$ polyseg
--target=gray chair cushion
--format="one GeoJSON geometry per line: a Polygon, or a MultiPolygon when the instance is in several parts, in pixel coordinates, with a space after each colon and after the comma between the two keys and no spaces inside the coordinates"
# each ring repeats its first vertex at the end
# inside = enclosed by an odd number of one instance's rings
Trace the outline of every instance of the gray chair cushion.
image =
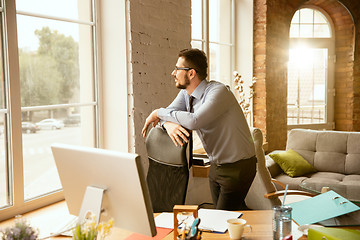
{"type": "Polygon", "coordinates": [[[154,127],[149,132],[146,141],[146,146],[148,154],[149,165],[147,177],[147,182],[154,212],[173,212],[173,205],[182,205],[185,203],[189,174],[187,158],[187,144],[181,147],[181,146],[176,147],[168,135],[167,132],[160,127],[154,127]]]}

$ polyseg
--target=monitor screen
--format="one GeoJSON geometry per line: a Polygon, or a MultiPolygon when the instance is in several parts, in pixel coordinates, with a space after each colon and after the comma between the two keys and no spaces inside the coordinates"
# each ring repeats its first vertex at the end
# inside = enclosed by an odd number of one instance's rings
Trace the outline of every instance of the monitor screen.
{"type": "Polygon", "coordinates": [[[156,235],[156,230],[150,197],[139,156],[135,154],[125,153],[115,151],[86,147],[62,144],[52,144],[52,150],[64,192],[65,198],[70,214],[78,216],[81,208],[85,191],[89,187],[105,189],[101,206],[103,212],[100,217],[100,221],[105,221],[110,218],[114,218],[114,226],[134,232],[150,236],[156,235]]]}

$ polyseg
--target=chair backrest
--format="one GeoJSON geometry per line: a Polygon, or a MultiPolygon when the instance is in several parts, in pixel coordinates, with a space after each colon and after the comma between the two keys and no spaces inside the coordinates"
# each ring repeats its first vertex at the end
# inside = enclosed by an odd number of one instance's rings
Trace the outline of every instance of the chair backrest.
{"type": "Polygon", "coordinates": [[[183,146],[176,147],[167,133],[167,132],[160,127],[155,127],[150,130],[146,139],[146,146],[148,154],[149,166],[147,177],[147,182],[152,202],[154,212],[173,212],[173,205],[183,205],[185,201],[189,175],[187,156],[187,146],[186,142],[183,146]]]}
{"type": "Polygon", "coordinates": [[[254,180],[245,199],[247,206],[251,209],[255,210],[259,210],[272,209],[274,206],[281,205],[281,202],[279,198],[269,199],[264,198],[264,194],[273,192],[277,191],[273,183],[272,184],[271,176],[266,166],[265,156],[263,148],[263,135],[260,129],[256,128],[251,128],[251,132],[254,142],[256,152],[257,162],[257,172],[254,180]]]}

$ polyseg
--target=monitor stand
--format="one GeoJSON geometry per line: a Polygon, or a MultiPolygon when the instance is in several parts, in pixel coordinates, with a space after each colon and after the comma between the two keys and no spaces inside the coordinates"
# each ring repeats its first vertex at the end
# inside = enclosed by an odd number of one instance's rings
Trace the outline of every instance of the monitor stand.
{"type": "Polygon", "coordinates": [[[61,235],[68,236],[72,237],[72,231],[78,223],[83,223],[86,219],[90,219],[92,214],[96,215],[95,216],[95,220],[97,224],[99,223],[100,215],[102,211],[101,207],[102,205],[102,201],[105,189],[91,186],[88,186],[85,192],[80,210],[79,216],[75,216],[66,224],[56,231],[47,236],[40,238],[42,240],[61,235]]]}
{"type": "Polygon", "coordinates": [[[105,189],[91,186],[88,186],[84,195],[80,211],[78,218],[78,223],[83,223],[85,219],[89,219],[91,216],[91,214],[94,214],[96,223],[100,223],[99,222],[101,211],[102,201],[105,189]]]}

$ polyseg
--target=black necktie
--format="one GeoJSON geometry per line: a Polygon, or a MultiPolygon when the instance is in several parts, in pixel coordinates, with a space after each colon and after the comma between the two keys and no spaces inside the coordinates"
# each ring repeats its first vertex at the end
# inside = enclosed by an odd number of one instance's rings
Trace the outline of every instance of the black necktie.
{"type": "Polygon", "coordinates": [[[189,101],[189,112],[192,112],[193,108],[193,103],[194,97],[192,96],[190,96],[189,101]]]}
{"type": "MultiPolygon", "coordinates": [[[[193,139],[192,132],[190,129],[189,134],[190,134],[189,139],[189,169],[192,165],[193,155],[193,139]]],[[[190,96],[189,101],[189,112],[191,113],[193,109],[193,101],[194,97],[192,96],[190,96]]]]}

